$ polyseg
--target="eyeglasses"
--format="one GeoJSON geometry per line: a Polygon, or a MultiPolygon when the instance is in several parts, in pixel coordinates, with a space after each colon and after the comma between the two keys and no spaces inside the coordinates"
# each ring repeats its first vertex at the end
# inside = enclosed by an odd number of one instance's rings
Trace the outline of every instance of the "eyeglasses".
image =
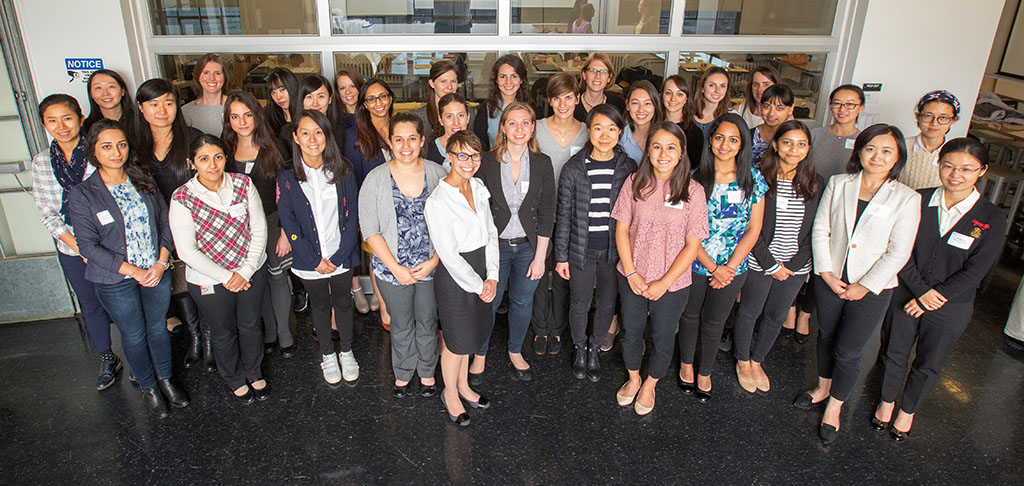
{"type": "Polygon", "coordinates": [[[924,123],[930,123],[934,120],[936,122],[940,125],[949,125],[953,121],[953,117],[945,115],[941,115],[937,117],[930,113],[923,113],[918,115],[919,120],[924,123]]]}
{"type": "Polygon", "coordinates": [[[833,102],[829,104],[833,110],[837,110],[841,108],[848,110],[853,110],[862,105],[859,103],[848,102],[848,103],[833,102]]]}
{"type": "Polygon", "coordinates": [[[966,175],[978,172],[984,168],[983,166],[974,168],[961,167],[957,168],[950,164],[944,163],[940,165],[940,171],[950,172],[954,174],[966,175]]]}
{"type": "Polygon", "coordinates": [[[602,69],[590,68],[586,70],[591,74],[596,75],[608,75],[610,71],[606,69],[602,69]]]}
{"type": "Polygon", "coordinates": [[[469,154],[462,152],[457,152],[452,154],[454,155],[458,161],[463,162],[470,160],[477,162],[481,160],[481,154],[478,153],[474,154],[469,154]]]}
{"type": "Polygon", "coordinates": [[[369,96],[364,99],[366,104],[375,104],[377,101],[386,102],[391,98],[390,94],[383,93],[377,96],[369,96]]]}

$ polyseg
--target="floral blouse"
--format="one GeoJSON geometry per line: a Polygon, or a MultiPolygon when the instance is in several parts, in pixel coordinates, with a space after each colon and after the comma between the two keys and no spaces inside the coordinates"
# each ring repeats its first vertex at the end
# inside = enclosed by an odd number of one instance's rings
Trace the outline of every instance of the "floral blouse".
{"type": "Polygon", "coordinates": [[[148,269],[156,263],[157,252],[153,242],[149,211],[141,196],[131,182],[128,180],[118,185],[108,187],[123,216],[125,227],[125,233],[127,262],[142,269],[148,269]]]}
{"type": "Polygon", "coordinates": [[[761,136],[758,128],[756,127],[751,128],[751,137],[752,143],[751,147],[752,161],[752,167],[758,167],[766,153],[769,146],[769,141],[763,139],[761,136]]]}
{"type": "MultiPolygon", "coordinates": [[[[420,195],[414,198],[404,195],[392,177],[392,193],[396,211],[398,236],[400,243],[398,247],[398,254],[394,255],[399,264],[408,267],[416,266],[430,258],[430,241],[424,213],[425,204],[429,194],[425,179],[423,190],[420,195]]],[[[379,257],[373,255],[372,268],[375,276],[379,279],[394,285],[401,285],[379,257]]],[[[432,274],[421,280],[426,281],[432,280],[432,274]]]]}
{"type": "MultiPolygon", "coordinates": [[[[748,225],[752,207],[761,200],[769,187],[758,169],[751,168],[751,172],[754,180],[753,193],[745,197],[736,181],[724,184],[715,183],[707,203],[709,223],[709,237],[702,240],[702,245],[706,253],[719,265],[727,264],[748,225]]],[[[698,259],[692,264],[692,272],[710,277],[711,272],[701,264],[698,259]]],[[[747,271],[747,258],[737,268],[737,275],[747,271]]]]}

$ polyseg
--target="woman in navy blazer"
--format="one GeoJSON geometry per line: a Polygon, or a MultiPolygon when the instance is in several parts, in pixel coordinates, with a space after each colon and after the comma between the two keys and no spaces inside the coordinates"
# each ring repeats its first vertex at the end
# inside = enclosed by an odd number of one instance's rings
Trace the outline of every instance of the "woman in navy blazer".
{"type": "Polygon", "coordinates": [[[358,365],[352,352],[352,300],[350,296],[353,269],[359,267],[358,198],[355,177],[347,161],[342,156],[331,134],[331,123],[324,114],[313,110],[303,110],[293,125],[292,140],[299,159],[278,173],[278,189],[280,193],[278,208],[282,227],[291,245],[293,257],[292,272],[301,279],[309,295],[313,325],[321,348],[324,379],[330,384],[337,384],[343,378],[350,383],[358,378],[358,365]],[[334,351],[331,329],[332,307],[334,311],[341,343],[340,357],[334,351]]]}
{"type": "Polygon", "coordinates": [[[91,128],[86,141],[87,159],[98,169],[88,179],[73,188],[69,198],[71,217],[81,256],[87,260],[85,278],[94,283],[98,298],[119,329],[125,356],[142,391],[144,405],[152,418],[165,418],[168,414],[165,399],[178,409],[189,405],[188,395],[172,383],[171,346],[164,319],[170,302],[170,274],[165,272],[173,243],[168,223],[167,207],[156,186],[132,156],[125,130],[117,121],[99,120],[91,128]]]}
{"type": "Polygon", "coordinates": [[[899,285],[895,291],[883,329],[887,333],[886,346],[883,350],[884,373],[881,386],[881,399],[871,423],[878,430],[883,430],[893,417],[896,398],[902,390],[902,404],[889,430],[896,441],[907,439],[916,412],[922,408],[924,399],[937,380],[939,371],[957,341],[971,320],[976,290],[1000,254],[1006,226],[1006,217],[1002,210],[981,196],[974,185],[984,175],[988,165],[987,149],[975,139],[957,138],[947,142],[940,151],[938,173],[943,186],[921,190],[921,221],[910,260],[899,273],[899,285]],[[905,385],[908,363],[916,341],[916,353],[905,385]]]}

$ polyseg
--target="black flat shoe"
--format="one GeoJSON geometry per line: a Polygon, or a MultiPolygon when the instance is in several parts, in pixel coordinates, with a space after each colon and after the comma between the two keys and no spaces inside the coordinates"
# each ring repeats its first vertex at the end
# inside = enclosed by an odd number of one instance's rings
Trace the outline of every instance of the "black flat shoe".
{"type": "Polygon", "coordinates": [[[533,345],[534,353],[539,356],[546,354],[548,340],[547,336],[535,336],[533,341],[533,345]]]}
{"type": "Polygon", "coordinates": [[[468,404],[471,408],[478,409],[488,409],[491,403],[488,398],[482,395],[480,395],[477,401],[470,401],[460,394],[460,398],[468,404]]]}
{"type": "Polygon", "coordinates": [[[511,363],[509,363],[509,368],[512,378],[518,381],[523,381],[525,382],[533,380],[533,375],[532,368],[522,369],[522,370],[517,368],[511,363]]]}
{"type": "Polygon", "coordinates": [[[813,402],[813,397],[809,394],[805,392],[801,394],[794,400],[793,405],[796,408],[803,410],[810,410],[819,406],[824,405],[825,401],[824,399],[818,402],[813,402]]]}
{"type": "Polygon", "coordinates": [[[423,385],[421,382],[420,393],[421,397],[430,397],[434,396],[437,392],[436,385],[423,385]]]}
{"type": "Polygon", "coordinates": [[[262,401],[266,401],[270,396],[269,384],[265,384],[262,389],[256,389],[250,385],[250,388],[256,400],[262,401]]]}
{"type": "Polygon", "coordinates": [[[142,389],[142,400],[143,404],[147,410],[148,415],[153,418],[160,419],[166,418],[168,415],[168,410],[164,399],[159,391],[154,387],[152,388],[142,389]]]}
{"type": "Polygon", "coordinates": [[[548,336],[546,350],[548,355],[556,355],[560,353],[561,347],[560,336],[548,336]]]}
{"type": "Polygon", "coordinates": [[[700,403],[707,403],[711,398],[712,394],[711,390],[705,391],[695,387],[694,392],[697,399],[700,403]]]}
{"type": "Polygon", "coordinates": [[[170,404],[172,406],[176,408],[186,408],[190,403],[189,395],[181,388],[173,384],[170,379],[157,379],[157,385],[170,404]]]}
{"type": "Polygon", "coordinates": [[[802,344],[806,343],[808,341],[810,334],[805,334],[797,332],[794,332],[794,338],[797,343],[802,344]]]}
{"type": "Polygon", "coordinates": [[[909,430],[905,432],[897,430],[895,427],[891,427],[889,431],[891,436],[895,441],[900,442],[909,439],[910,435],[910,431],[909,430]]]}
{"type": "Polygon", "coordinates": [[[589,381],[595,383],[600,380],[601,372],[600,362],[599,358],[600,354],[599,349],[595,349],[589,350],[586,365],[586,376],[589,381]]]}
{"type": "Polygon", "coordinates": [[[819,436],[823,444],[827,446],[834,442],[836,440],[838,433],[838,429],[834,426],[827,424],[821,424],[819,428],[819,436]]]}
{"type": "Polygon", "coordinates": [[[410,394],[410,390],[409,383],[405,385],[395,385],[393,389],[393,394],[394,398],[404,398],[410,394]]]}
{"type": "Polygon", "coordinates": [[[296,352],[296,345],[294,344],[290,346],[280,348],[281,353],[282,357],[286,359],[290,358],[294,356],[296,352]]]}
{"type": "Polygon", "coordinates": [[[476,373],[468,372],[468,383],[473,386],[481,385],[483,381],[482,378],[483,373],[476,373]]]}
{"type": "Polygon", "coordinates": [[[110,387],[116,380],[117,375],[121,370],[123,366],[121,360],[115,356],[113,361],[101,360],[101,368],[97,379],[96,390],[103,390],[110,387]]]}
{"type": "Polygon", "coordinates": [[[696,391],[695,382],[687,382],[680,379],[677,383],[682,392],[686,394],[692,394],[696,391]]]}
{"type": "Polygon", "coordinates": [[[575,346],[575,354],[572,366],[572,372],[575,378],[580,379],[584,379],[586,375],[586,358],[587,352],[585,346],[575,346]]]}
{"type": "Polygon", "coordinates": [[[264,351],[265,353],[269,353],[273,351],[277,346],[277,342],[271,342],[267,343],[264,343],[264,351]]]}
{"type": "Polygon", "coordinates": [[[444,409],[450,420],[455,424],[461,427],[466,427],[470,425],[471,421],[470,417],[468,413],[464,412],[456,416],[451,415],[448,409],[445,396],[443,392],[439,394],[444,408],[444,409]]]}
{"type": "Polygon", "coordinates": [[[240,402],[245,405],[252,404],[255,400],[255,396],[253,392],[252,388],[247,386],[246,391],[243,395],[237,395],[233,393],[232,395],[240,402]]]}
{"type": "Polygon", "coordinates": [[[783,328],[781,332],[782,336],[785,337],[793,337],[793,336],[795,332],[795,328],[783,328]]]}
{"type": "Polygon", "coordinates": [[[873,428],[877,431],[881,431],[885,429],[889,425],[888,421],[884,422],[880,420],[875,417],[872,417],[871,422],[873,428]]]}

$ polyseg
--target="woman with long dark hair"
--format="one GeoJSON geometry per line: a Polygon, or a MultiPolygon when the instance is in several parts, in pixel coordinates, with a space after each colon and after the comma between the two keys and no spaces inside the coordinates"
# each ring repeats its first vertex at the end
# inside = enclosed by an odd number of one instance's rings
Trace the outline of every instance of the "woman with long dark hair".
{"type": "Polygon", "coordinates": [[[729,95],[730,89],[730,82],[727,72],[723,68],[716,66],[711,66],[702,73],[697,83],[694,96],[694,121],[704,134],[709,138],[711,124],[720,117],[731,111],[731,103],[729,95]]]}
{"type": "Polygon", "coordinates": [[[666,77],[662,86],[662,97],[665,116],[665,120],[678,124],[686,136],[686,147],[691,169],[696,168],[701,162],[704,144],[704,135],[700,128],[696,125],[693,118],[694,102],[692,98],[692,90],[689,85],[679,74],[666,77]]]}
{"type": "Polygon", "coordinates": [[[344,131],[356,125],[356,116],[359,107],[358,98],[359,93],[365,83],[365,79],[362,74],[353,68],[349,67],[338,68],[335,77],[336,98],[335,104],[338,108],[341,124],[344,131]]]}
{"type": "MultiPolygon", "coordinates": [[[[815,173],[813,161],[808,155],[811,149],[809,129],[801,122],[793,120],[781,124],[776,131],[759,169],[768,185],[765,199],[763,221],[759,235],[748,260],[749,266],[733,331],[736,372],[741,387],[748,392],[769,391],[771,382],[761,366],[774,343],[791,306],[811,270],[811,228],[825,180],[815,173]]],[[[772,117],[772,110],[765,107],[762,111],[767,124],[772,117]]]]}
{"type": "Polygon", "coordinates": [[[473,125],[473,131],[482,142],[484,151],[488,151],[493,144],[499,130],[499,121],[503,108],[510,103],[517,101],[531,103],[527,80],[527,71],[525,63],[519,56],[512,54],[507,54],[497,59],[490,74],[488,97],[479,106],[474,116],[473,125]]]}
{"type": "Polygon", "coordinates": [[[298,95],[299,83],[292,71],[286,68],[274,68],[265,79],[270,98],[265,109],[265,115],[270,125],[271,133],[276,137],[280,137],[284,128],[292,119],[291,104],[298,101],[298,95]]]}
{"type": "Polygon", "coordinates": [[[623,149],[627,154],[636,161],[642,160],[646,146],[651,127],[661,122],[664,117],[659,93],[651,82],[644,79],[631,84],[627,92],[626,112],[624,116],[628,114],[627,123],[620,142],[623,149]]]}
{"type": "Polygon", "coordinates": [[[181,110],[184,120],[188,126],[196,128],[205,133],[217,136],[221,135],[225,98],[232,88],[232,76],[230,67],[220,55],[213,53],[209,53],[200,57],[196,62],[192,77],[192,90],[198,98],[182,106],[181,110]]]}
{"type": "Polygon", "coordinates": [[[124,80],[117,72],[107,69],[101,69],[91,73],[87,83],[87,88],[89,96],[89,114],[82,125],[82,135],[88,132],[89,127],[98,120],[106,118],[118,121],[125,127],[131,127],[136,110],[132,100],[132,96],[124,80]]]}
{"type": "Polygon", "coordinates": [[[646,415],[654,408],[655,388],[668,369],[675,346],[674,338],[680,317],[686,304],[691,279],[690,268],[698,252],[702,239],[708,236],[707,210],[703,187],[691,178],[685,148],[685,135],[676,123],[665,121],[652,127],[644,158],[636,172],[628,178],[610,216],[618,221],[615,234],[620,262],[617,266],[623,328],[623,355],[629,379],[615,395],[619,406],[633,405],[637,415],[646,415]],[[649,359],[647,380],[641,381],[640,372],[644,350],[644,332],[650,317],[653,353],[649,359]]]}
{"type": "Polygon", "coordinates": [[[438,101],[439,121],[441,128],[440,134],[430,139],[426,148],[426,159],[441,165],[446,171],[450,170],[450,163],[447,158],[446,153],[447,140],[455,133],[468,128],[470,119],[467,100],[460,93],[448,93],[438,101]]]}
{"type": "Polygon", "coordinates": [[[762,96],[766,89],[776,84],[780,84],[781,76],[775,68],[769,65],[762,65],[755,68],[750,75],[750,80],[747,84],[744,94],[744,101],[736,107],[736,111],[740,114],[750,127],[756,127],[765,121],[761,113],[761,107],[764,101],[762,96]]]}
{"type": "Polygon", "coordinates": [[[762,94],[762,101],[760,113],[764,123],[757,126],[751,127],[752,149],[752,165],[758,168],[779,126],[791,118],[794,109],[795,97],[791,89],[783,84],[776,84],[765,90],[762,94]]]}
{"type": "Polygon", "coordinates": [[[425,123],[431,136],[436,136],[442,133],[443,127],[439,121],[440,113],[438,106],[440,99],[446,95],[457,92],[460,79],[460,73],[457,65],[450,61],[443,59],[432,63],[427,80],[428,87],[427,92],[427,99],[425,105],[414,110],[411,113],[421,118],[425,123]]]}
{"type": "Polygon", "coordinates": [[[166,273],[173,244],[167,217],[167,204],[159,195],[156,187],[134,157],[125,131],[117,121],[104,119],[94,123],[86,140],[85,154],[97,171],[72,189],[68,204],[80,254],[87,260],[84,277],[95,285],[96,295],[119,330],[125,355],[135,380],[142,390],[143,403],[151,418],[168,417],[167,402],[177,408],[187,407],[190,402],[187,393],[172,382],[171,343],[164,323],[170,297],[170,276],[166,273]]]}
{"type": "MultiPolygon", "coordinates": [[[[345,144],[345,123],[343,119],[342,108],[338,106],[333,85],[323,76],[318,74],[304,77],[299,84],[297,98],[298,102],[292,105],[292,117],[294,121],[303,110],[315,110],[325,115],[331,123],[331,134],[339,148],[343,148],[345,144]]],[[[289,126],[284,130],[278,143],[283,156],[289,160],[298,155],[291,152],[293,145],[292,134],[295,127],[289,126]]]]}
{"type": "Polygon", "coordinates": [[[388,127],[393,114],[394,94],[389,85],[380,79],[373,78],[366,81],[359,93],[355,126],[348,128],[345,137],[344,156],[351,162],[358,185],[361,185],[368,172],[386,161],[385,153],[389,151],[388,139],[389,139],[388,127]]]}

